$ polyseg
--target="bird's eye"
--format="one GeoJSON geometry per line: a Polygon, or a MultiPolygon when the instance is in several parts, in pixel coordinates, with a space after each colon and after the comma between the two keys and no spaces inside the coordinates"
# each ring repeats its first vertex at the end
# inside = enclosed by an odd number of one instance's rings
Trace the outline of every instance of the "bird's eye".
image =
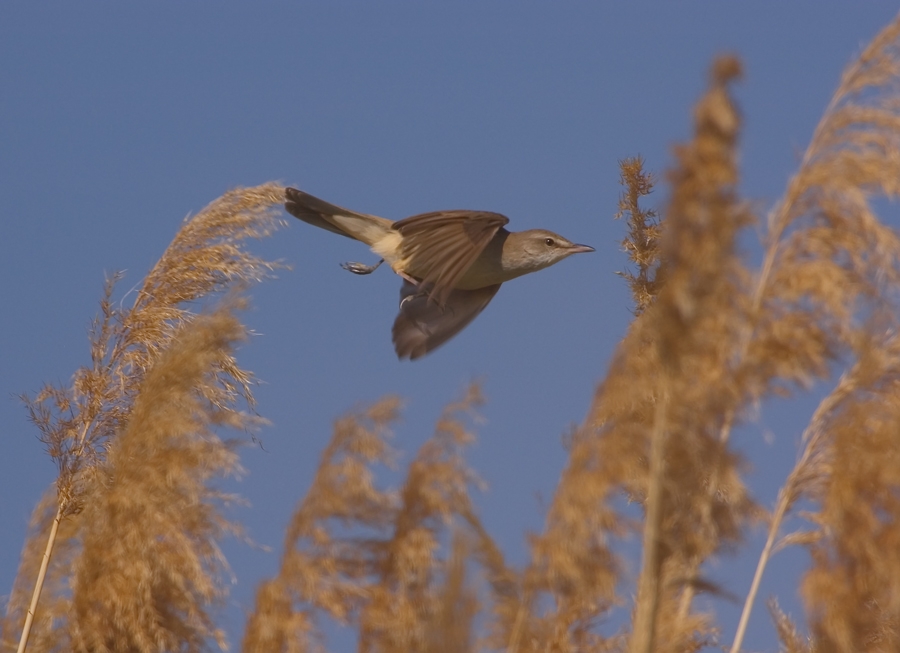
{"type": "Polygon", "coordinates": [[[546,238],[545,241],[544,241],[547,246],[554,246],[555,244],[555,242],[553,238],[546,238]]]}

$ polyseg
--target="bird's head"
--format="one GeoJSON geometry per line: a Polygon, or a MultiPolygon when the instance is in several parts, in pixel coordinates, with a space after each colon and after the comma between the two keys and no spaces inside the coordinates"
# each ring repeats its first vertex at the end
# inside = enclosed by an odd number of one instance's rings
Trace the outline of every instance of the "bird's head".
{"type": "Polygon", "coordinates": [[[519,270],[523,274],[539,270],[550,266],[564,259],[573,254],[595,251],[593,247],[573,243],[567,239],[553,232],[541,229],[535,229],[512,233],[504,244],[503,251],[503,259],[504,267],[519,270]]]}

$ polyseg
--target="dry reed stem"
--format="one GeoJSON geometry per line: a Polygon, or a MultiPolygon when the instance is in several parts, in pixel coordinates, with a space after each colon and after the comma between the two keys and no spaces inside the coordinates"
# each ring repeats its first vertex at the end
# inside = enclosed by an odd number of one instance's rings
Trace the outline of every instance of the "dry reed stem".
{"type": "Polygon", "coordinates": [[[650,653],[656,649],[656,627],[662,591],[658,584],[662,581],[662,564],[664,560],[662,527],[663,513],[663,488],[666,471],[665,462],[667,433],[666,428],[666,419],[669,397],[664,384],[656,404],[657,408],[650,440],[649,454],[650,462],[643,540],[641,573],[637,590],[638,602],[635,610],[631,650],[640,653],[650,653]]]}
{"type": "Polygon", "coordinates": [[[49,565],[62,517],[63,517],[61,504],[57,509],[57,513],[53,518],[36,580],[32,598],[27,611],[25,622],[23,626],[22,633],[17,649],[17,653],[25,653],[32,626],[49,565]]]}
{"type": "MultiPolygon", "coordinates": [[[[776,550],[776,542],[780,526],[792,508],[804,493],[810,493],[822,479],[822,471],[828,466],[826,442],[827,432],[825,424],[831,413],[852,396],[857,384],[857,374],[852,370],[843,376],[837,386],[826,398],[821,401],[803,435],[804,448],[801,455],[778,494],[775,509],[769,523],[767,539],[758,561],[751,584],[745,599],[742,612],[731,649],[731,653],[738,653],[749,623],[749,619],[758,589],[767,563],[776,550]]],[[[782,622],[788,617],[781,615],[778,620],[782,622]]]]}
{"type": "Polygon", "coordinates": [[[18,571],[2,622],[3,639],[0,650],[7,651],[17,650],[17,645],[26,639],[23,624],[27,619],[27,612],[38,589],[36,581],[49,543],[53,542],[54,546],[43,585],[40,588],[40,602],[33,616],[32,627],[28,633],[27,644],[29,651],[63,650],[65,638],[62,629],[54,628],[66,615],[69,607],[68,594],[68,572],[78,549],[76,538],[77,528],[71,519],[64,519],[60,521],[56,538],[51,540],[50,536],[56,516],[59,512],[59,503],[55,488],[50,488],[44,495],[33,512],[26,541],[23,547],[18,571]]]}

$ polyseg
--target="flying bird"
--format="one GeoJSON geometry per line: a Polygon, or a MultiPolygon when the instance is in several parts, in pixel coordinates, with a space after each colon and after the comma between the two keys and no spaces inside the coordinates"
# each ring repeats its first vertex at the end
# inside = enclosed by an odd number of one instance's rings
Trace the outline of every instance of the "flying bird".
{"type": "Polygon", "coordinates": [[[399,311],[392,330],[393,342],[398,358],[416,360],[445,343],[469,324],[488,304],[505,281],[546,268],[574,254],[595,251],[592,247],[574,243],[555,233],[540,228],[515,233],[507,230],[508,218],[498,213],[467,210],[440,211],[422,214],[395,221],[338,207],[297,189],[287,187],[285,207],[290,214],[309,224],[365,243],[381,259],[373,265],[345,262],[342,267],[356,274],[369,274],[385,261],[403,280],[399,311]]]}

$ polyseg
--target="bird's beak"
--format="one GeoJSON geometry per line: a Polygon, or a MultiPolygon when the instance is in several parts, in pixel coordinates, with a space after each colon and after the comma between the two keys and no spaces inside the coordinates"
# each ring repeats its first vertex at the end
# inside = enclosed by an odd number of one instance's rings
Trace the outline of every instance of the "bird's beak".
{"type": "Polygon", "coordinates": [[[595,250],[593,247],[585,245],[579,244],[575,244],[568,248],[570,253],[581,253],[594,252],[595,250]]]}

